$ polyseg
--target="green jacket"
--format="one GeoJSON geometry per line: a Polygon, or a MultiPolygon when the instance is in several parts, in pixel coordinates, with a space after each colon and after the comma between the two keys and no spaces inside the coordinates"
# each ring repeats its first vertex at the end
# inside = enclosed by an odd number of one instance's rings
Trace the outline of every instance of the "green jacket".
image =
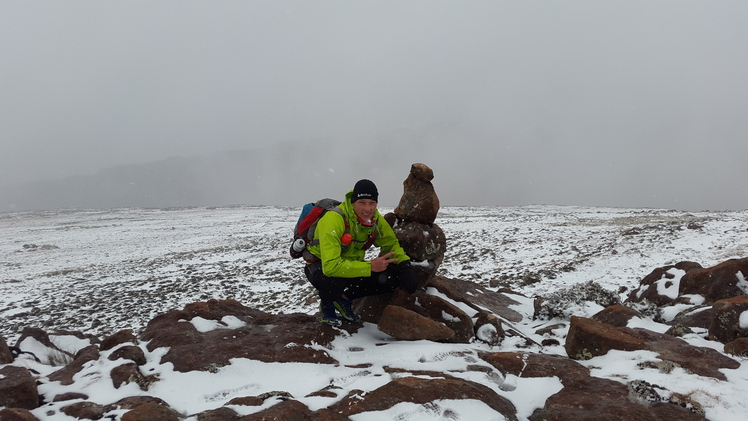
{"type": "Polygon", "coordinates": [[[342,216],[336,212],[326,212],[318,222],[314,234],[314,240],[308,247],[308,251],[322,261],[322,269],[325,276],[350,278],[371,276],[371,264],[364,260],[366,252],[363,248],[364,244],[369,238],[373,229],[378,231],[373,245],[380,248],[381,253],[395,252],[392,258],[398,259],[398,263],[410,260],[400,245],[392,228],[376,209],[374,219],[376,223],[371,227],[367,227],[361,224],[355,214],[351,201],[352,191],[346,194],[345,199],[339,206],[349,223],[349,232],[354,240],[346,250],[342,251],[341,237],[345,231],[345,222],[342,216]]]}

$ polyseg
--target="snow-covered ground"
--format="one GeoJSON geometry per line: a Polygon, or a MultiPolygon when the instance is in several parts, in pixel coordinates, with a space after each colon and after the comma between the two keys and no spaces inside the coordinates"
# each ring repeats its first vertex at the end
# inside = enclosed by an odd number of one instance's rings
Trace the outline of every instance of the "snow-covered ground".
{"type": "MultiPolygon", "coordinates": [[[[219,208],[94,210],[11,213],[0,214],[0,334],[12,345],[24,326],[81,331],[103,336],[128,327],[138,333],[153,316],[197,300],[233,298],[248,306],[275,313],[316,312],[315,291],[302,277],[302,263],[287,256],[291,233],[299,208],[237,206],[219,208]]],[[[532,296],[548,294],[571,285],[593,281],[623,296],[654,268],[688,259],[708,267],[731,258],[748,257],[748,212],[687,212],[663,210],[542,206],[519,207],[444,207],[435,222],[446,232],[448,248],[439,274],[497,287],[507,287],[526,296],[516,308],[526,319],[515,326],[531,338],[540,323],[532,320],[532,296]]],[[[216,373],[177,373],[151,359],[148,369],[162,378],[147,392],[162,398],[185,415],[217,407],[232,398],[285,389],[313,409],[330,405],[329,397],[302,398],[329,383],[341,387],[342,396],[350,389],[373,390],[396,375],[383,372],[383,366],[442,371],[487,385],[514,402],[523,420],[562,386],[556,379],[497,378],[484,372],[464,370],[467,365],[479,362],[478,351],[529,351],[519,339],[508,338],[495,349],[483,344],[443,344],[394,341],[368,323],[357,334],[339,336],[330,352],[342,365],[328,368],[302,364],[271,364],[240,360],[216,373]],[[365,369],[355,368],[364,361],[372,365],[365,369]],[[316,381],[297,382],[299,375],[316,381]]],[[[595,375],[621,381],[641,379],[667,387],[669,391],[689,395],[702,404],[710,420],[740,420],[748,411],[748,363],[735,370],[726,370],[727,382],[697,376],[678,369],[668,374],[641,367],[640,361],[656,359],[650,352],[616,352],[584,362],[595,375]]],[[[447,401],[429,406],[402,403],[383,414],[366,412],[354,420],[393,419],[503,419],[482,403],[447,401]]],[[[95,402],[110,403],[124,396],[143,394],[134,384],[117,390],[99,376],[88,377],[98,379],[83,389],[95,402]]],[[[692,344],[722,350],[721,344],[705,340],[702,332],[684,337],[692,344]]],[[[70,419],[58,412],[55,416],[44,415],[49,408],[35,412],[41,419],[70,419]]],[[[579,310],[581,316],[589,316],[601,308],[591,305],[579,310]]],[[[663,331],[666,327],[650,321],[639,322],[649,329],[663,331]]],[[[564,354],[563,347],[544,347],[543,352],[564,354]]],[[[42,393],[64,386],[45,383],[42,393]]],[[[27,362],[42,373],[53,369],[27,362]]],[[[254,412],[262,408],[240,407],[236,411],[254,412]]],[[[102,367],[91,366],[89,372],[109,372],[102,367]]]]}

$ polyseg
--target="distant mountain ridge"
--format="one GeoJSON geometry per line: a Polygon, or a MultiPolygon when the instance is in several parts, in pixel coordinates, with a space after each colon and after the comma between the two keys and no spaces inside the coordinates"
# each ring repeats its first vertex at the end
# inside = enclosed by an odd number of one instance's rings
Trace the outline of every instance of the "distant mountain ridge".
{"type": "MultiPolygon", "coordinates": [[[[173,157],[151,163],[115,166],[89,176],[75,176],[57,180],[39,181],[0,187],[0,211],[18,211],[68,208],[91,209],[134,207],[155,208],[201,206],[219,206],[239,204],[252,205],[278,205],[299,206],[318,197],[334,195],[341,196],[360,178],[372,177],[373,163],[356,156],[349,158],[331,143],[319,141],[283,143],[259,149],[227,151],[189,157],[173,157]]],[[[384,160],[376,163],[376,173],[381,174],[380,187],[399,185],[409,170],[409,164],[398,165],[395,160],[384,160]]],[[[399,199],[401,187],[390,192],[390,201],[399,199]]]]}

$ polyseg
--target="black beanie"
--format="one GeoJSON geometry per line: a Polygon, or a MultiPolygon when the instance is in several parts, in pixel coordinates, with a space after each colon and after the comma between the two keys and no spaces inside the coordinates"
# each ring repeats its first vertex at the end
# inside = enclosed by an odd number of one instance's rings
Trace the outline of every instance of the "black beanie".
{"type": "Polygon", "coordinates": [[[363,179],[358,181],[355,185],[353,190],[353,194],[351,200],[352,203],[359,199],[370,199],[378,202],[378,191],[376,185],[371,181],[367,179],[363,179]]]}

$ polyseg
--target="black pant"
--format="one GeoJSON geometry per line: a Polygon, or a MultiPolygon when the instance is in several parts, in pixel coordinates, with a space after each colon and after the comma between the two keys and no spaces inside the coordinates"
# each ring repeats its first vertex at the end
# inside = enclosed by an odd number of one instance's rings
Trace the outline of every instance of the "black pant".
{"type": "Polygon", "coordinates": [[[396,264],[390,264],[385,272],[374,273],[369,277],[346,278],[338,277],[329,277],[323,274],[321,260],[305,266],[305,274],[310,283],[318,290],[322,305],[331,305],[334,301],[339,300],[344,294],[348,300],[352,300],[366,296],[381,294],[394,291],[400,284],[401,266],[396,264]]]}

